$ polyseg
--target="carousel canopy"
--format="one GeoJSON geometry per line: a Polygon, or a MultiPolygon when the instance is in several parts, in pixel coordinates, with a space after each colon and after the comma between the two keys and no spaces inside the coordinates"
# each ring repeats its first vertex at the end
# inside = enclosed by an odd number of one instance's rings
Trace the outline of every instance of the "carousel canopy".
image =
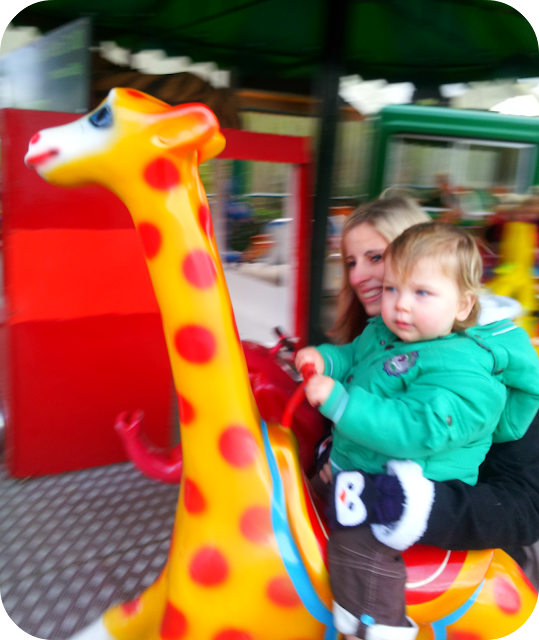
{"type": "Polygon", "coordinates": [[[34,25],[44,32],[81,17],[91,17],[94,42],[111,40],[134,52],[146,49],[164,49],[170,55],[188,56],[195,62],[214,61],[222,68],[236,69],[241,78],[263,75],[290,79],[311,78],[327,56],[328,28],[336,11],[342,11],[344,28],[340,54],[342,75],[359,74],[365,79],[380,78],[393,82],[405,80],[418,84],[440,84],[483,79],[536,76],[539,63],[537,40],[532,28],[521,14],[504,3],[487,0],[330,0],[135,0],[49,0],[35,3],[22,11],[13,21],[15,25],[34,25]]]}

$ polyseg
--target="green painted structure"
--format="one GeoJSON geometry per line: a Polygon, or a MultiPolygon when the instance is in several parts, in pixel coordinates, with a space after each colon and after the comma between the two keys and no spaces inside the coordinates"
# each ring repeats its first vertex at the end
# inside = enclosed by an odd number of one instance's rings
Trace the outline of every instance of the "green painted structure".
{"type": "Polygon", "coordinates": [[[384,188],[384,178],[388,169],[390,143],[395,137],[409,135],[417,139],[442,141],[465,140],[475,143],[488,142],[499,142],[507,146],[528,147],[528,157],[533,165],[526,168],[526,187],[539,185],[539,155],[537,151],[539,144],[539,118],[505,115],[487,111],[463,110],[444,107],[432,107],[409,105],[385,106],[376,118],[376,139],[373,146],[372,170],[369,182],[369,196],[373,198],[378,196],[384,188]]]}

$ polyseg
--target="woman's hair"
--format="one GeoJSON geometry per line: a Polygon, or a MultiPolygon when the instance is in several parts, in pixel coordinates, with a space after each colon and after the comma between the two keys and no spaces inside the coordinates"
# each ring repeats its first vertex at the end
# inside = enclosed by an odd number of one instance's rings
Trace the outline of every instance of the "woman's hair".
{"type": "Polygon", "coordinates": [[[341,344],[350,342],[362,332],[366,325],[368,317],[363,306],[349,282],[347,270],[344,243],[347,233],[361,224],[369,224],[390,243],[410,226],[429,221],[429,216],[410,198],[397,196],[384,199],[377,199],[361,206],[348,216],[342,230],[341,245],[341,253],[343,273],[342,287],[338,297],[336,322],[328,335],[341,344]]]}
{"type": "Polygon", "coordinates": [[[482,260],[476,244],[472,236],[461,228],[446,223],[433,222],[418,224],[407,229],[388,246],[384,253],[384,259],[389,258],[393,270],[399,278],[403,280],[409,277],[418,261],[423,258],[431,258],[438,264],[444,274],[455,282],[461,295],[471,292],[475,297],[475,302],[469,316],[463,321],[455,321],[452,331],[461,331],[476,324],[480,309],[478,295],[483,269],[482,260]]]}

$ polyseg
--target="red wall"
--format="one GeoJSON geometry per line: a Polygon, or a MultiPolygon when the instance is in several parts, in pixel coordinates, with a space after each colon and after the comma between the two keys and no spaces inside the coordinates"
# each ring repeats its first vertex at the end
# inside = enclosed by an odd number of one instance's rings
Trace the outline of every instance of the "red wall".
{"type": "Polygon", "coordinates": [[[16,110],[0,111],[0,133],[2,140],[2,185],[5,313],[3,328],[6,356],[2,358],[3,406],[6,423],[6,459],[10,473],[17,477],[60,472],[126,460],[124,449],[113,427],[117,414],[125,410],[144,409],[144,432],[160,447],[170,444],[172,380],[160,317],[139,239],[127,210],[114,194],[98,186],[65,190],[48,184],[22,163],[30,139],[37,130],[75,120],[75,115],[16,110]]]}

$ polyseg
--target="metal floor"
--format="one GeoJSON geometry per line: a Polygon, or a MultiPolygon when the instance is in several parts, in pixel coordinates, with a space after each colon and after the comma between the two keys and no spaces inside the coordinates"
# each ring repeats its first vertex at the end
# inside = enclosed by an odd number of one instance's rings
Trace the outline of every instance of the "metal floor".
{"type": "Polygon", "coordinates": [[[35,637],[50,640],[63,640],[93,621],[111,604],[132,599],[155,580],[166,562],[178,496],[178,486],[162,484],[145,478],[129,462],[58,475],[25,480],[15,480],[9,477],[4,465],[0,463],[0,593],[6,612],[21,629],[35,637]]]}

